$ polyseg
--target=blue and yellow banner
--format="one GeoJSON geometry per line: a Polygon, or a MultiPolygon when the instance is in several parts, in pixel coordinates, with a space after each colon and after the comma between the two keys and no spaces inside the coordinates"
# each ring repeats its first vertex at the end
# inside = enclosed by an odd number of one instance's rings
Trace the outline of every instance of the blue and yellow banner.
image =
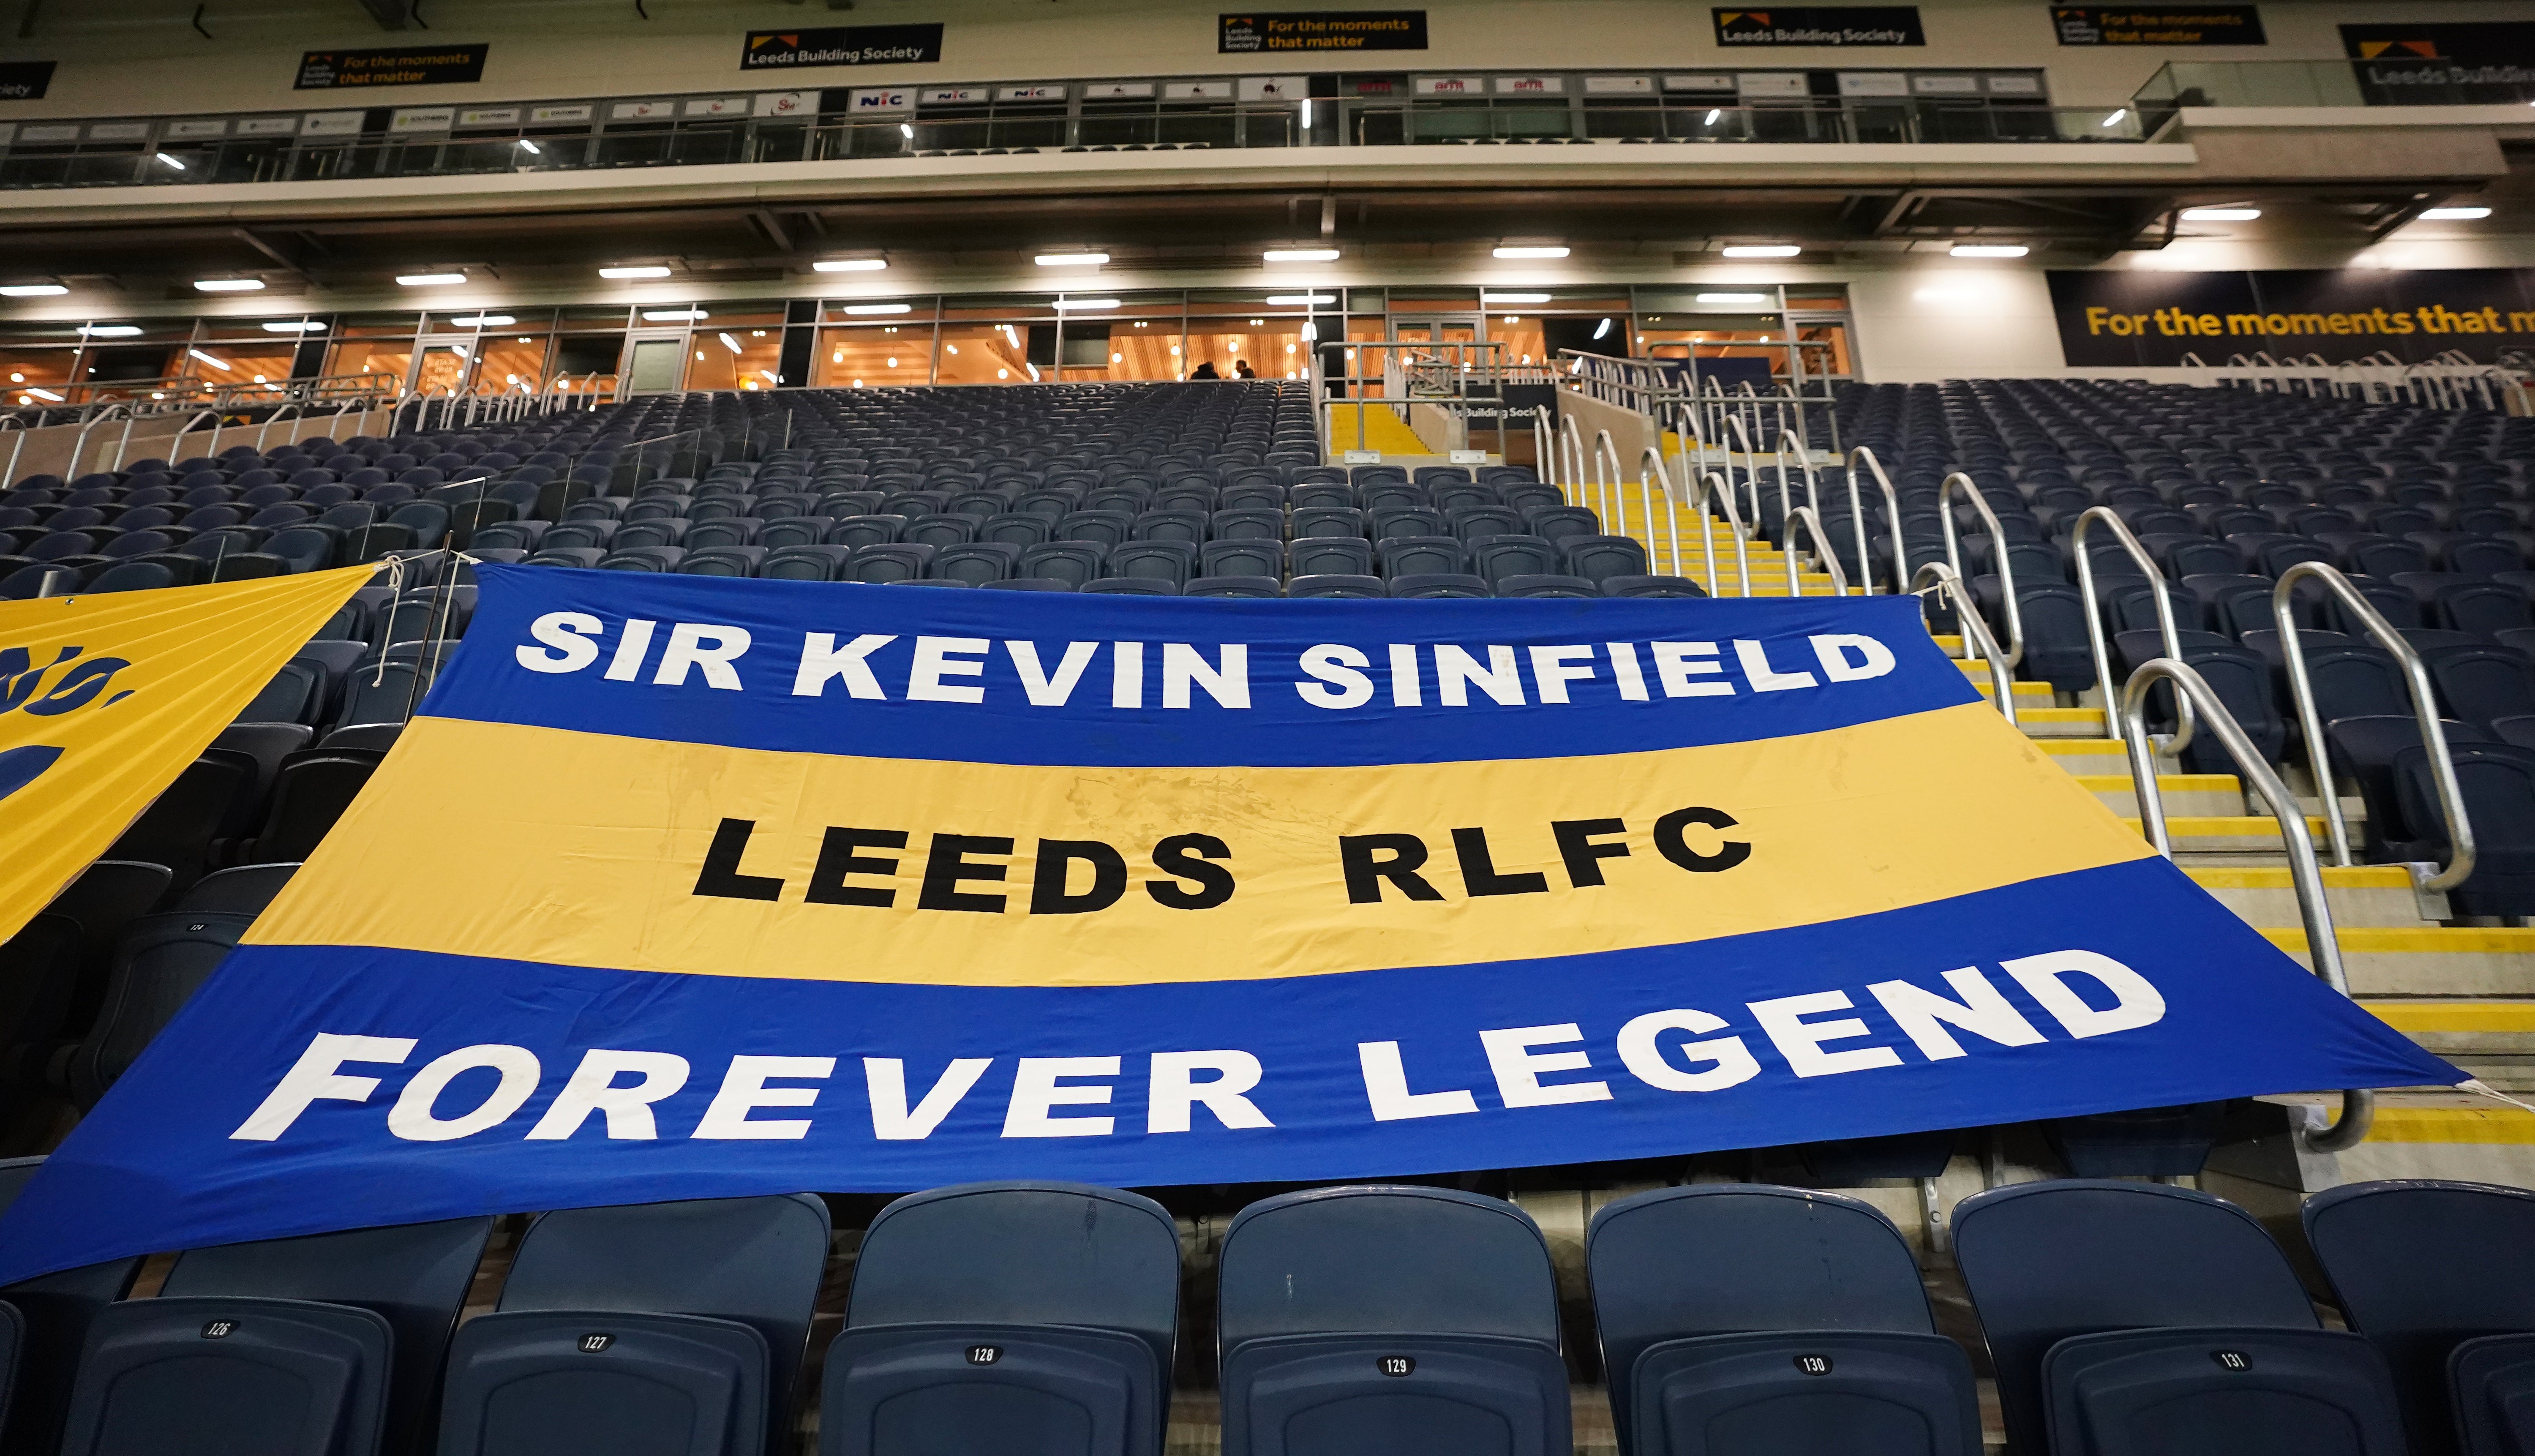
{"type": "Polygon", "coordinates": [[[1061,1177],[1123,1185],[1335,1179],[1680,1154],[2322,1088],[2455,1083],[2462,1076],[2336,995],[2193,885],[1983,703],[1926,634],[1915,600],[1263,601],[933,591],[485,566],[469,636],[368,789],[237,952],[82,1125],[0,1227],[0,1281],[119,1254],[474,1213],[795,1190],[893,1191],[986,1177],[1061,1177]]]}
{"type": "Polygon", "coordinates": [[[375,571],[366,566],[261,581],[143,592],[0,601],[0,941],[14,934],[118,837],[375,571]]]}

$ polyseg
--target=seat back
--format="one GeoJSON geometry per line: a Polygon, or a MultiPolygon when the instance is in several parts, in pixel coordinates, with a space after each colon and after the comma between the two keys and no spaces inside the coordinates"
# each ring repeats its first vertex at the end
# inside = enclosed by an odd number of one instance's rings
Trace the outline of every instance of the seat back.
{"type": "Polygon", "coordinates": [[[2478,647],[2449,647],[2423,651],[2427,665],[2439,692],[2453,717],[2484,726],[2498,718],[2535,713],[2535,683],[2530,683],[2526,659],[2504,649],[2478,647]]]}
{"type": "Polygon", "coordinates": [[[2109,1330],[2184,1326],[2260,1326],[2309,1331],[2319,1327],[2296,1273],[2259,1224],[2240,1208],[2204,1194],[2152,1183],[2066,1180],[2007,1186],[1968,1198],[1955,1210],[1956,1256],[1988,1342],[2011,1449],[2046,1451],[2042,1367],[2044,1356],[2062,1339],[2109,1330]]]}
{"type": "Polygon", "coordinates": [[[72,1097],[84,1108],[94,1104],[236,946],[255,918],[251,915],[184,911],[137,919],[122,937],[93,1027],[73,1054],[69,1069],[72,1097]]]}
{"type": "Polygon", "coordinates": [[[2457,1448],[2448,1375],[2449,1360],[2458,1345],[2479,1337],[2535,1332],[2535,1262],[2519,1255],[2535,1246],[2535,1194],[2519,1188],[2425,1180],[2351,1183],[2316,1194],[2301,1212],[2308,1239],[2347,1319],[2388,1360],[2416,1456],[2443,1456],[2457,1448]]]}
{"type": "Polygon", "coordinates": [[[1281,1335],[1335,1333],[1456,1333],[1505,1336],[1558,1349],[1557,1299],[1547,1245],[1530,1218],[1512,1204],[1471,1194],[1415,1186],[1370,1185],[1311,1190],[1270,1198],[1242,1209],[1227,1230],[1219,1255],[1218,1342],[1226,1357],[1246,1341],[1281,1335]]]}
{"type": "MultiPolygon", "coordinates": [[[[144,1261],[137,1256],[53,1273],[0,1289],[0,1299],[17,1309],[23,1326],[16,1374],[5,1409],[0,1409],[0,1450],[47,1456],[59,1449],[60,1432],[80,1361],[96,1318],[128,1292],[144,1261]]],[[[0,1214],[14,1204],[44,1160],[32,1157],[0,1161],[0,1214]]]]}

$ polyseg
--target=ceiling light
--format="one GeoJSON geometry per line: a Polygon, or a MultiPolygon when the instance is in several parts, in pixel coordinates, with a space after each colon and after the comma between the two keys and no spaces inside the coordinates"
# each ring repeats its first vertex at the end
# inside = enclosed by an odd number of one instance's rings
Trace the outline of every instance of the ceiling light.
{"type": "Polygon", "coordinates": [[[326,323],[314,321],[277,321],[264,323],[259,327],[266,332],[283,334],[323,332],[329,327],[326,323]]]}
{"type": "Polygon", "coordinates": [[[27,392],[35,398],[54,403],[60,403],[66,397],[39,387],[31,387],[27,392]]]}
{"type": "Polygon", "coordinates": [[[1266,302],[1272,306],[1306,306],[1337,302],[1336,295],[1321,293],[1268,295],[1266,302]]]}
{"type": "Polygon", "coordinates": [[[1292,248],[1268,250],[1263,253],[1263,260],[1268,263],[1335,262],[1341,255],[1340,250],[1335,248],[1292,248]]]}
{"type": "Polygon", "coordinates": [[[396,283],[405,286],[433,286],[462,285],[468,281],[464,273],[427,273],[396,276],[396,283]]]}
{"type": "Polygon", "coordinates": [[[760,374],[773,384],[779,386],[781,382],[780,377],[773,370],[760,369],[760,374]]]}
{"type": "Polygon", "coordinates": [[[2442,221],[2472,221],[2485,219],[2491,216],[2493,210],[2489,207],[2475,206],[2457,206],[2453,207],[2436,207],[2425,210],[2420,216],[2423,220],[2442,221]]]}
{"type": "Polygon", "coordinates": [[[1701,123],[1707,126],[1714,126],[1721,117],[1721,108],[1710,108],[1701,123]]]}
{"type": "Polygon", "coordinates": [[[854,316],[905,314],[911,311],[911,305],[903,303],[850,304],[841,309],[845,314],[854,316]]]}
{"type": "Polygon", "coordinates": [[[1782,258],[1798,256],[1804,250],[1798,245],[1776,244],[1749,244],[1745,245],[1730,245],[1721,249],[1723,256],[1731,258],[1782,258]]]}
{"type": "Polygon", "coordinates": [[[197,281],[192,285],[197,290],[209,292],[263,290],[267,285],[261,279],[214,279],[197,281]]]}
{"type": "Polygon", "coordinates": [[[2099,125],[2099,129],[2108,129],[2119,126],[2129,115],[2128,107],[2119,108],[2107,115],[2099,125]]]}
{"type": "Polygon", "coordinates": [[[1097,310],[1114,309],[1121,306],[1121,300],[1114,298],[1083,298],[1082,299],[1058,299],[1055,306],[1061,310],[1074,310],[1082,309],[1097,310]]]}
{"type": "Polygon", "coordinates": [[[2202,222],[2248,222],[2259,219],[2262,215],[2260,209],[2249,207],[2196,207],[2184,209],[2180,215],[2182,221],[2202,222]]]}
{"type": "Polygon", "coordinates": [[[0,296],[16,297],[54,296],[65,294],[68,290],[65,285],[54,284],[0,285],[0,296]]]}
{"type": "Polygon", "coordinates": [[[1600,322],[1591,338],[1596,341],[1600,340],[1609,334],[1613,327],[1613,318],[1605,317],[1600,322]]]}
{"type": "Polygon", "coordinates": [[[90,325],[81,327],[79,331],[82,335],[92,337],[130,337],[140,335],[143,331],[141,326],[115,324],[111,325],[90,325]]]}
{"type": "Polygon", "coordinates": [[[188,355],[215,369],[226,371],[232,367],[229,363],[198,348],[188,348],[188,355]]]}
{"type": "Polygon", "coordinates": [[[185,163],[178,158],[164,152],[157,152],[155,159],[179,171],[184,171],[188,169],[185,163]]]}
{"type": "Polygon", "coordinates": [[[517,141],[517,146],[531,156],[542,156],[542,150],[532,140],[522,138],[517,141]]]}
{"type": "Polygon", "coordinates": [[[1523,304],[1544,303],[1550,301],[1551,295],[1546,292],[1501,292],[1483,294],[1483,304],[1523,304]]]}
{"type": "Polygon", "coordinates": [[[697,308],[649,310],[643,312],[642,317],[648,321],[661,322],[668,321],[701,321],[709,317],[707,311],[697,308]]]}
{"type": "Polygon", "coordinates": [[[720,343],[728,349],[735,354],[744,353],[744,348],[737,339],[727,332],[721,332],[717,336],[720,343]]]}
{"type": "Polygon", "coordinates": [[[1702,292],[1695,295],[1697,301],[1703,303],[1761,303],[1768,301],[1769,295],[1762,292],[1702,292]]]}
{"type": "Polygon", "coordinates": [[[1500,246],[1493,249],[1492,256],[1498,259],[1562,259],[1570,256],[1570,249],[1563,245],[1539,245],[1535,246],[1500,246]]]}
{"type": "MultiPolygon", "coordinates": [[[[898,129],[902,138],[908,140],[912,140],[914,136],[914,130],[911,124],[900,122],[898,129]]],[[[858,379],[855,384],[861,385],[858,379]]]]}
{"type": "Polygon", "coordinates": [[[670,277],[672,270],[666,266],[654,265],[601,267],[598,271],[600,278],[615,280],[655,279],[670,277]]]}
{"type": "Polygon", "coordinates": [[[812,265],[814,273],[834,273],[884,271],[890,266],[885,259],[875,258],[819,260],[812,265]]]}
{"type": "Polygon", "coordinates": [[[447,322],[464,327],[488,328],[507,327],[517,322],[515,316],[500,314],[478,314],[474,315],[451,317],[447,322]]]}
{"type": "Polygon", "coordinates": [[[2012,258],[2026,256],[2030,250],[2027,246],[2008,244],[1998,245],[1966,244],[1955,244],[1949,250],[1951,256],[1971,258],[2012,258]]]}
{"type": "Polygon", "coordinates": [[[1053,253],[1036,255],[1034,262],[1038,267],[1085,267],[1098,266],[1109,262],[1110,255],[1104,252],[1077,252],[1073,253],[1053,253]]]}

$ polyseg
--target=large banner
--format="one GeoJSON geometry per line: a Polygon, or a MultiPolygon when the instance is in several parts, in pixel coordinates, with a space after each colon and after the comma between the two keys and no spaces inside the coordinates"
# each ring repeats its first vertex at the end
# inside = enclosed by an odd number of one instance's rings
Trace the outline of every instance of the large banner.
{"type": "Polygon", "coordinates": [[[2339,27],[2363,100],[2370,105],[2484,103],[2504,104],[2525,102],[2535,91],[2535,21],[2429,22],[2387,20],[2339,27]]]}
{"type": "Polygon", "coordinates": [[[2051,271],[2047,278],[2066,360],[2072,367],[2223,364],[2233,355],[2266,352],[2282,362],[2319,355],[2328,362],[2380,359],[2416,364],[2457,350],[2479,363],[2523,363],[2535,345],[2535,269],[2386,270],[2385,269],[2239,272],[2122,270],[2051,271]]]}
{"type": "Polygon", "coordinates": [[[2197,889],[1986,705],[1926,635],[1915,600],[1256,601],[935,591],[487,566],[466,641],[366,791],[231,958],[65,1144],[0,1226],[0,1282],[123,1253],[481,1212],[800,1190],[901,1190],[986,1177],[1057,1177],[1125,1185],[1335,1179],[1688,1153],[2319,1088],[2457,1083],[2461,1075],[2335,994],[2197,889]]]}
{"type": "Polygon", "coordinates": [[[375,573],[369,566],[263,581],[145,592],[0,601],[0,941],[15,933],[113,841],[181,773],[329,617],[375,573]]]}

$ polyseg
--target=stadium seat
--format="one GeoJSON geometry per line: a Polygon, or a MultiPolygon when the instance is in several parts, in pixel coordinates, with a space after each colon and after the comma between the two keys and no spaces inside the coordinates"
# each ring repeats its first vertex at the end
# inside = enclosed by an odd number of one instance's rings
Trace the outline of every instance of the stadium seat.
{"type": "Polygon", "coordinates": [[[2361,1336],[2322,1329],[2289,1260],[2246,1212],[2205,1194],[2152,1183],[2071,1180],[2009,1185],[1967,1198],[1955,1211],[1953,1247],[1991,1353],[2010,1448],[2071,1456],[2399,1456],[2405,1450],[2392,1383],[2383,1361],[2361,1336]]]}
{"type": "Polygon", "coordinates": [[[860,1245],[843,1327],[825,1357],[820,1433],[822,1456],[893,1456],[897,1453],[969,1451],[1007,1456],[1159,1456],[1168,1413],[1179,1286],[1178,1234],[1168,1212],[1138,1195],[1071,1183],[969,1183],[898,1198],[875,1217],[860,1245]]]}
{"type": "Polygon", "coordinates": [[[1183,587],[1180,595],[1187,597],[1253,599],[1278,599],[1284,596],[1283,587],[1275,577],[1264,575],[1225,575],[1191,578],[1183,587]]]}
{"type": "MultiPolygon", "coordinates": [[[[61,1450],[61,1434],[80,1361],[98,1317],[128,1293],[144,1262],[139,1255],[56,1272],[0,1289],[0,1382],[5,1382],[6,1402],[0,1405],[0,1449],[45,1456],[61,1450]]],[[[33,1157],[0,1161],[0,1213],[12,1207],[44,1159],[33,1157]]]]}
{"type": "Polygon", "coordinates": [[[1218,1255],[1218,1322],[1223,1456],[1373,1456],[1400,1451],[1490,1452],[1506,1456],[1564,1456],[1573,1449],[1567,1371],[1561,1357],[1557,1291],[1547,1245],[1529,1217],[1511,1204],[1472,1194],[1422,1187],[1329,1187],[1270,1198],[1244,1208],[1225,1231],[1218,1255]]]}
{"type": "Polygon", "coordinates": [[[1887,1219],[1867,1204],[1834,1195],[1764,1186],[1714,1184],[1660,1189],[1610,1203],[1593,1217],[1586,1238],[1586,1261],[1620,1448],[1630,1456],[1713,1456],[1746,1451],[1783,1456],[1833,1456],[1886,1451],[1944,1456],[1978,1456],[1982,1449],[1977,1391],[1969,1360],[1959,1345],[1937,1333],[1913,1253],[1887,1219]]]}
{"type": "Polygon", "coordinates": [[[681,1456],[760,1456],[788,1424],[792,1379],[802,1356],[829,1244],[830,1217],[819,1198],[800,1194],[555,1211],[540,1216],[521,1239],[496,1310],[461,1325],[448,1356],[439,1456],[620,1456],[627,1452],[674,1452],[681,1456]]]}

